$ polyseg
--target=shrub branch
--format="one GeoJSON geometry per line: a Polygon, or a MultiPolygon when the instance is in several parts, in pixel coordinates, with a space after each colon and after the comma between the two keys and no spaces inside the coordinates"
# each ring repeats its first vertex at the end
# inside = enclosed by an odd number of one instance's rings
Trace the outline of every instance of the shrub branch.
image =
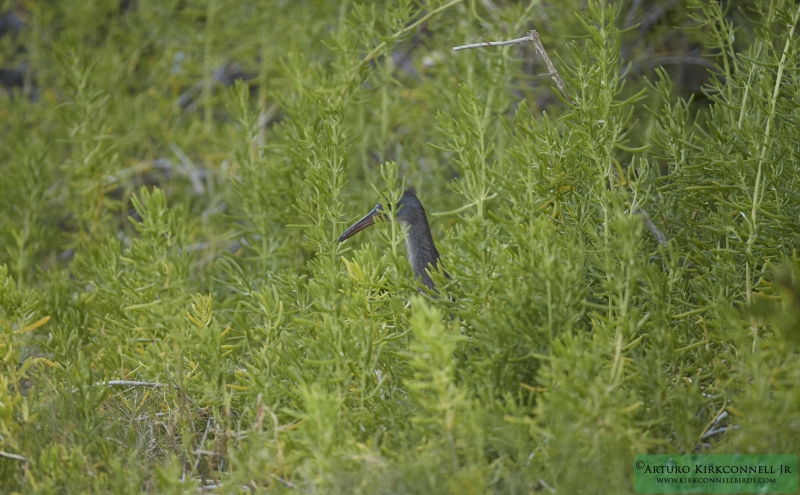
{"type": "Polygon", "coordinates": [[[531,30],[526,37],[510,40],[493,42],[485,41],[482,43],[471,44],[454,47],[452,51],[457,51],[469,49],[496,46],[508,46],[523,43],[529,41],[533,42],[536,50],[544,60],[549,72],[543,75],[550,76],[565,99],[574,107],[576,104],[567,93],[564,83],[543,46],[536,30],[531,30]]]}

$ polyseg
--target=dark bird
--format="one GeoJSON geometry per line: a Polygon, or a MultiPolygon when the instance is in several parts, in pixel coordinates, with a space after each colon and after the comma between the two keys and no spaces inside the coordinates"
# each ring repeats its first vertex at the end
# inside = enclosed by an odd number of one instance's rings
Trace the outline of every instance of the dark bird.
{"type": "MultiPolygon", "coordinates": [[[[406,242],[408,250],[408,258],[416,277],[421,278],[423,284],[431,290],[435,290],[433,281],[426,271],[430,264],[432,270],[436,270],[440,256],[434,243],[423,206],[415,194],[410,191],[406,190],[397,204],[397,209],[396,219],[407,232],[406,242]]],[[[357,233],[374,224],[376,220],[381,218],[387,213],[383,205],[379,203],[366,215],[351,226],[339,237],[338,242],[342,242],[357,233]]]]}

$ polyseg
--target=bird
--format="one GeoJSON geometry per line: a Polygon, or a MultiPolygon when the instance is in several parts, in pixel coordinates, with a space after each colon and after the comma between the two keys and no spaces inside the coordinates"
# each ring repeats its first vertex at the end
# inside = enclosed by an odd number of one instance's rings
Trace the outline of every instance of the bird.
{"type": "MultiPolygon", "coordinates": [[[[431,266],[431,270],[436,270],[439,263],[440,255],[433,240],[424,207],[414,192],[406,189],[397,204],[396,219],[407,232],[406,241],[409,261],[416,278],[421,279],[423,285],[432,291],[436,291],[434,283],[426,269],[431,266]]],[[[372,225],[387,214],[382,203],[378,203],[371,211],[348,228],[338,239],[340,243],[372,225]]],[[[449,278],[446,272],[445,276],[449,278]]]]}

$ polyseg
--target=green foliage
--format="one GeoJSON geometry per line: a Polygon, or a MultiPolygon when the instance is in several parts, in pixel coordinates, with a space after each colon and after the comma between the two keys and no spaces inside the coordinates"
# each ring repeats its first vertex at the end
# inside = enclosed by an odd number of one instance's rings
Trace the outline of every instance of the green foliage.
{"type": "Polygon", "coordinates": [[[0,95],[7,136],[0,146],[0,485],[8,492],[241,492],[398,493],[633,493],[631,463],[638,452],[795,453],[800,440],[800,268],[796,252],[800,230],[800,88],[796,79],[800,10],[793,1],[751,2],[734,12],[711,0],[680,3],[670,17],[713,63],[702,69],[703,92],[687,98],[682,79],[664,69],[637,72],[626,61],[639,53],[630,24],[638,2],[567,1],[551,7],[535,2],[446,0],[430,2],[232,2],[209,1],[30,3],[21,37],[1,47],[5,61],[24,57],[32,68],[27,86],[0,95]],[[409,265],[396,213],[343,244],[336,241],[346,226],[380,202],[395,203],[410,185],[425,204],[446,272],[432,273],[439,293],[420,292],[409,265]],[[533,25],[566,84],[562,96],[530,44],[451,52],[463,43],[522,37],[533,25]]]}

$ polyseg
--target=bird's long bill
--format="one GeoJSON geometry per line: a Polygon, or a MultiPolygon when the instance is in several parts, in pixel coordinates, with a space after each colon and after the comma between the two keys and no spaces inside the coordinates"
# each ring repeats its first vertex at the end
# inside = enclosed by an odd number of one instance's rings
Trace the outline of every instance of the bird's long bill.
{"type": "Polygon", "coordinates": [[[357,233],[373,225],[376,219],[380,218],[382,214],[380,203],[366,215],[351,226],[339,237],[338,242],[342,242],[357,233]]]}

